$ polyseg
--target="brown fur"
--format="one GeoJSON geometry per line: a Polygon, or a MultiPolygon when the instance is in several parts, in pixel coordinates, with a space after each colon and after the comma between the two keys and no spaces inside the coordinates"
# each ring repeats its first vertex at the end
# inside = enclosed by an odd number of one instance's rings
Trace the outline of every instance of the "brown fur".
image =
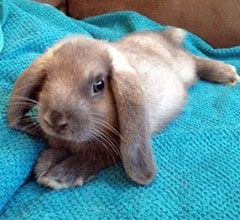
{"type": "Polygon", "coordinates": [[[24,130],[31,134],[37,134],[30,129],[32,122],[29,116],[25,122],[25,115],[32,107],[31,102],[38,105],[38,113],[39,127],[35,126],[43,135],[46,139],[50,148],[43,152],[36,165],[35,171],[38,182],[53,188],[60,189],[82,184],[102,169],[116,163],[121,159],[128,176],[137,183],[145,185],[152,181],[156,173],[156,166],[150,143],[152,133],[158,132],[182,110],[186,99],[187,88],[194,84],[199,76],[204,79],[216,82],[230,84],[236,83],[239,79],[234,67],[220,62],[199,58],[186,53],[181,47],[181,43],[184,37],[184,31],[177,29],[172,29],[161,33],[154,32],[136,33],[128,36],[117,42],[113,43],[85,38],[80,36],[67,39],[56,44],[37,59],[33,63],[19,78],[16,83],[9,103],[8,114],[9,125],[13,128],[24,130]],[[100,78],[104,85],[104,89],[97,92],[93,88],[100,78]],[[17,105],[20,100],[26,100],[26,104],[17,105]]]}

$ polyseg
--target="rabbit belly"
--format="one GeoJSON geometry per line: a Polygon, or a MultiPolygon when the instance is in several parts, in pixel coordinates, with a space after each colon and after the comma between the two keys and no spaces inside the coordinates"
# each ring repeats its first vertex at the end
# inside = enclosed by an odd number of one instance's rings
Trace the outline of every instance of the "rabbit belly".
{"type": "Polygon", "coordinates": [[[157,132],[164,128],[167,124],[177,117],[182,110],[185,104],[187,96],[187,88],[193,84],[196,80],[195,66],[191,62],[187,64],[184,60],[184,62],[180,63],[175,67],[171,66],[157,65],[152,65],[149,63],[144,66],[146,68],[143,68],[143,61],[141,66],[141,70],[145,69],[145,71],[138,72],[140,79],[142,83],[142,88],[144,92],[146,105],[149,113],[149,120],[151,132],[152,134],[157,132]],[[184,80],[181,76],[185,76],[184,80]]]}
{"type": "Polygon", "coordinates": [[[187,91],[183,83],[179,79],[179,78],[172,75],[167,77],[169,79],[163,81],[163,79],[159,84],[159,81],[155,82],[156,85],[146,88],[144,92],[145,93],[146,105],[148,109],[149,115],[149,120],[151,132],[152,134],[157,132],[164,128],[167,124],[175,118],[182,110],[186,101],[187,91]]]}

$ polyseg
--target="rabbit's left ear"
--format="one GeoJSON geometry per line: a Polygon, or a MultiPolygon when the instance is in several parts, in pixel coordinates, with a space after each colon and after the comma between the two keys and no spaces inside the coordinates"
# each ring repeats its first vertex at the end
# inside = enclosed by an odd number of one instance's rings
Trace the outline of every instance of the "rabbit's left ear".
{"type": "Polygon", "coordinates": [[[155,161],[152,153],[151,144],[151,134],[149,126],[149,120],[148,111],[146,106],[144,94],[139,80],[134,69],[129,64],[123,55],[115,48],[110,48],[108,50],[112,63],[112,70],[110,80],[117,111],[119,124],[119,130],[121,135],[120,146],[121,157],[126,172],[131,179],[139,184],[146,185],[152,181],[156,173],[155,161]]]}
{"type": "Polygon", "coordinates": [[[32,118],[28,115],[25,114],[30,111],[37,103],[37,99],[38,93],[41,89],[46,77],[47,73],[46,67],[51,60],[52,56],[51,50],[38,57],[20,76],[16,82],[9,101],[8,112],[8,122],[10,127],[16,129],[22,130],[34,136],[42,136],[42,131],[38,125],[38,124],[33,122],[32,118]]]}

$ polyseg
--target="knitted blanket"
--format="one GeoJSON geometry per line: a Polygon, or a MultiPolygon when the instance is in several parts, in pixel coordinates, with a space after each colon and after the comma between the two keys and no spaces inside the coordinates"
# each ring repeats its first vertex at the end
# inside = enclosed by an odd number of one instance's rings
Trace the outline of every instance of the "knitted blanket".
{"type": "MultiPolygon", "coordinates": [[[[6,113],[8,101],[13,85],[19,75],[28,65],[48,47],[58,40],[72,34],[80,34],[96,38],[115,40],[133,31],[146,30],[162,30],[164,27],[134,12],[121,12],[94,17],[79,21],[69,18],[52,7],[24,0],[1,0],[0,5],[0,92],[1,96],[0,105],[0,219],[136,219],[240,219],[240,213],[240,84],[233,87],[199,81],[189,92],[188,102],[182,114],[163,131],[153,137],[152,142],[154,153],[157,160],[158,171],[156,179],[148,186],[143,187],[135,184],[128,179],[121,165],[112,167],[101,172],[89,182],[82,186],[59,191],[55,191],[41,186],[37,184],[32,173],[32,169],[40,152],[45,148],[45,142],[37,140],[20,131],[11,130],[7,124],[6,113]]],[[[188,50],[195,54],[221,60],[234,65],[240,70],[240,47],[224,49],[214,49],[194,35],[189,33],[185,41],[185,45],[188,50]]]]}

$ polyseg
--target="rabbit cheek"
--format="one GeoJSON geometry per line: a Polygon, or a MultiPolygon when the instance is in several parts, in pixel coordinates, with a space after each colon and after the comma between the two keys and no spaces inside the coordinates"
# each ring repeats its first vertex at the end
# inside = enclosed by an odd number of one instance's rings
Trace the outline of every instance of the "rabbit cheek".
{"type": "Polygon", "coordinates": [[[95,102],[93,107],[92,122],[94,125],[95,130],[109,134],[112,132],[115,133],[118,126],[117,113],[115,104],[113,96],[111,91],[109,87],[100,99],[95,102]]]}

